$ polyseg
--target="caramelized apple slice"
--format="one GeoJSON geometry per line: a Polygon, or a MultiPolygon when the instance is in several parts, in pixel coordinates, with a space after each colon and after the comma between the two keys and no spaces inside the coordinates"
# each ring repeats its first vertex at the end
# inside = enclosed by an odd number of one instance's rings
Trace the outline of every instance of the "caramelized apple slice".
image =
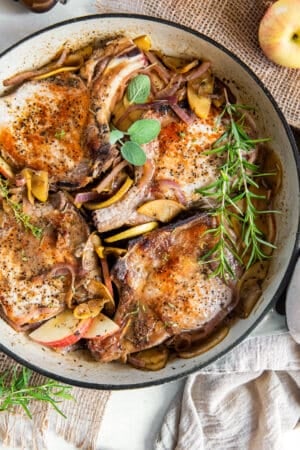
{"type": "Polygon", "coordinates": [[[42,202],[46,202],[48,198],[49,185],[48,178],[48,172],[42,170],[32,174],[31,183],[31,191],[35,198],[42,202]]]}
{"type": "Polygon", "coordinates": [[[160,347],[156,347],[148,349],[129,355],[128,360],[129,363],[138,369],[155,371],[164,368],[168,360],[169,352],[167,348],[163,346],[158,346],[160,347]]]}
{"type": "Polygon", "coordinates": [[[132,238],[153,230],[158,227],[158,222],[154,221],[135,226],[119,233],[103,240],[106,241],[104,242],[111,243],[122,240],[132,238]]]}
{"type": "Polygon", "coordinates": [[[93,320],[91,325],[86,332],[83,337],[87,339],[100,338],[105,338],[119,330],[119,326],[112,320],[108,317],[101,313],[100,312],[93,320]]]}
{"type": "Polygon", "coordinates": [[[133,40],[135,44],[140,50],[144,51],[148,51],[150,50],[152,45],[150,36],[148,35],[143,35],[138,37],[133,40]]]}
{"type": "Polygon", "coordinates": [[[93,320],[92,318],[80,319],[75,318],[71,310],[66,310],[44,323],[38,328],[28,335],[29,337],[35,341],[46,346],[53,347],[63,347],[71,345],[77,342],[87,331],[91,325],[93,320]]]}
{"type": "Polygon", "coordinates": [[[173,219],[177,215],[185,209],[183,205],[173,200],[167,199],[158,199],[156,200],[150,201],[144,204],[138,208],[137,212],[144,215],[148,216],[161,222],[166,223],[173,219]]]}
{"type": "Polygon", "coordinates": [[[133,181],[128,175],[124,183],[121,187],[113,196],[106,200],[102,202],[98,203],[87,203],[84,205],[87,209],[91,210],[95,210],[104,208],[109,206],[117,202],[122,198],[132,185],[133,181]]]}
{"type": "Polygon", "coordinates": [[[206,119],[210,111],[211,104],[211,100],[212,99],[207,96],[201,95],[203,96],[199,96],[191,85],[188,85],[187,92],[188,101],[191,109],[198,117],[202,119],[206,119]]]}
{"type": "Polygon", "coordinates": [[[0,158],[0,174],[1,174],[6,178],[10,179],[14,178],[14,174],[9,164],[1,157],[0,158]]]}

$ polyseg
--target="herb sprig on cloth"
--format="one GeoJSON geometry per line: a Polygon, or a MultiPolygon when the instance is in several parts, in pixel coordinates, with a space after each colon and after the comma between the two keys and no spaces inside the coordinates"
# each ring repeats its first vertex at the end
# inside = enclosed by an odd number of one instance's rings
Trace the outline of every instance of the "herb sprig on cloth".
{"type": "Polygon", "coordinates": [[[270,139],[252,139],[245,130],[244,117],[241,111],[249,107],[231,104],[227,99],[226,105],[220,117],[226,116],[228,123],[225,131],[206,154],[217,155],[224,158],[224,162],[220,169],[219,176],[216,181],[205,187],[197,190],[202,196],[212,198],[216,206],[213,213],[217,220],[217,227],[207,231],[213,235],[215,244],[211,250],[205,254],[201,261],[205,262],[214,263],[214,270],[211,276],[219,276],[226,280],[235,276],[232,266],[232,256],[247,269],[254,263],[269,257],[264,248],[268,247],[274,249],[274,245],[266,240],[262,232],[255,223],[259,215],[274,212],[267,210],[256,210],[255,199],[265,199],[265,196],[258,194],[254,191],[259,189],[259,185],[255,180],[259,177],[267,175],[260,172],[259,166],[249,161],[249,155],[255,148],[257,144],[265,142],[270,139]],[[243,247],[241,257],[232,233],[232,219],[237,220],[241,225],[242,234],[241,238],[243,247]],[[240,203],[244,203],[244,207],[241,209],[240,203]]]}
{"type": "Polygon", "coordinates": [[[33,372],[27,368],[23,368],[19,372],[15,367],[11,372],[6,371],[0,375],[0,411],[10,410],[15,406],[21,406],[24,410],[29,418],[33,418],[29,406],[32,401],[40,401],[49,403],[62,417],[67,418],[57,405],[64,400],[74,400],[73,396],[70,394],[71,386],[62,385],[53,380],[48,380],[43,384],[35,386],[30,386],[30,380],[33,372]]]}

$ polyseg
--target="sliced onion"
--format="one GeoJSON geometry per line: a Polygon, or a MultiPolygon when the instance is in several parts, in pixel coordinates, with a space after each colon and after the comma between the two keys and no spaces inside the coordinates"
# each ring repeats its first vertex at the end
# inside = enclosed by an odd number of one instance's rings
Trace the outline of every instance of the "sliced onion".
{"type": "Polygon", "coordinates": [[[141,189],[150,182],[153,176],[154,168],[153,164],[151,160],[147,159],[146,162],[143,167],[143,172],[141,177],[138,182],[138,188],[141,189]]]}
{"type": "Polygon", "coordinates": [[[109,174],[94,188],[94,191],[98,194],[100,194],[104,190],[111,184],[113,180],[119,173],[122,170],[127,166],[128,166],[128,162],[124,160],[123,160],[118,164],[117,164],[109,174]]]}
{"type": "Polygon", "coordinates": [[[84,192],[76,194],[74,201],[74,203],[79,204],[80,204],[91,201],[96,200],[99,198],[99,193],[94,191],[90,191],[88,192],[84,192]]]}
{"type": "Polygon", "coordinates": [[[188,81],[190,81],[200,77],[201,76],[211,67],[211,63],[209,61],[205,61],[199,66],[189,72],[185,75],[185,79],[188,81]]]}
{"type": "Polygon", "coordinates": [[[68,264],[61,263],[52,268],[52,270],[48,273],[48,277],[55,277],[67,275],[69,274],[71,278],[69,288],[65,296],[65,302],[68,308],[72,310],[73,306],[72,301],[75,290],[74,288],[75,284],[75,280],[76,276],[75,269],[72,265],[68,264]]]}
{"type": "Polygon", "coordinates": [[[178,91],[178,90],[181,86],[183,79],[182,75],[180,75],[176,74],[176,75],[172,77],[170,81],[165,88],[160,91],[157,95],[158,98],[162,98],[168,96],[174,96],[178,91]]]}
{"type": "MultiPolygon", "coordinates": [[[[93,244],[94,239],[98,238],[99,239],[97,235],[93,233],[89,237],[86,242],[83,249],[82,256],[82,268],[84,272],[88,272],[91,275],[94,271],[98,269],[98,262],[97,257],[94,250],[94,242],[93,244]]],[[[101,246],[101,242],[100,240],[100,244],[101,246]]]]}
{"type": "Polygon", "coordinates": [[[164,96],[164,98],[156,98],[155,101],[147,103],[130,105],[125,111],[118,119],[116,122],[116,127],[119,127],[123,120],[127,118],[130,113],[137,110],[149,110],[150,108],[154,109],[158,109],[159,108],[163,105],[169,105],[171,106],[176,104],[177,100],[176,96],[172,95],[168,96],[164,96]]]}
{"type": "Polygon", "coordinates": [[[58,60],[54,63],[44,67],[40,69],[27,71],[20,73],[9,78],[3,81],[3,85],[6,86],[12,86],[20,84],[25,81],[34,77],[42,75],[50,71],[51,70],[61,67],[64,63],[68,54],[69,51],[66,49],[64,49],[61,54],[58,60]]]}
{"type": "Polygon", "coordinates": [[[74,266],[73,266],[70,264],[63,263],[59,263],[55,265],[48,274],[47,276],[52,277],[56,277],[65,275],[70,274],[73,280],[74,279],[75,281],[76,274],[74,266]]]}
{"type": "Polygon", "coordinates": [[[107,288],[112,296],[113,296],[113,290],[112,283],[110,275],[107,260],[105,256],[104,258],[100,258],[100,260],[102,271],[104,283],[107,288]]]}
{"type": "Polygon", "coordinates": [[[169,81],[171,77],[171,75],[170,73],[158,58],[151,52],[147,51],[145,54],[152,65],[154,63],[153,70],[155,70],[165,83],[168,84],[169,81]]]}
{"type": "Polygon", "coordinates": [[[173,104],[175,105],[171,105],[172,110],[176,113],[179,118],[185,123],[189,125],[190,124],[194,121],[193,117],[187,114],[186,111],[177,104],[173,104]]]}
{"type": "Polygon", "coordinates": [[[177,199],[182,205],[186,205],[187,201],[185,195],[177,182],[173,180],[165,179],[161,179],[156,182],[156,186],[159,191],[161,192],[165,192],[168,190],[173,190],[177,199]]]}
{"type": "Polygon", "coordinates": [[[115,194],[111,197],[98,203],[86,203],[85,206],[88,210],[96,210],[105,208],[114,204],[115,203],[119,202],[126,194],[129,190],[133,184],[133,179],[128,176],[127,176],[124,183],[121,186],[115,194]]]}

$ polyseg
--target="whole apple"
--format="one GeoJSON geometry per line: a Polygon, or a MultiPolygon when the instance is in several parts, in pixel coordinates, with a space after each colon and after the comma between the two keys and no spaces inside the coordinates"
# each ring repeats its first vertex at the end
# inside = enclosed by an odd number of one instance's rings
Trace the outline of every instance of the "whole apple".
{"type": "Polygon", "coordinates": [[[274,62],[280,65],[291,68],[300,68],[300,0],[278,0],[269,7],[262,19],[260,23],[258,36],[261,49],[268,58],[274,62]]]}

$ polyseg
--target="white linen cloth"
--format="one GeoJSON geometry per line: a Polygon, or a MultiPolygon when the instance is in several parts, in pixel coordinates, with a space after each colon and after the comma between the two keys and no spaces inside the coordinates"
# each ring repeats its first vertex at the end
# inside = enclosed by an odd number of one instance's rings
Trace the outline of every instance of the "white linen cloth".
{"type": "Polygon", "coordinates": [[[276,335],[252,337],[241,344],[224,357],[195,375],[188,377],[182,397],[177,397],[166,416],[155,446],[157,450],[282,450],[282,438],[286,432],[295,428],[300,418],[300,345],[295,343],[287,331],[276,335]]]}

